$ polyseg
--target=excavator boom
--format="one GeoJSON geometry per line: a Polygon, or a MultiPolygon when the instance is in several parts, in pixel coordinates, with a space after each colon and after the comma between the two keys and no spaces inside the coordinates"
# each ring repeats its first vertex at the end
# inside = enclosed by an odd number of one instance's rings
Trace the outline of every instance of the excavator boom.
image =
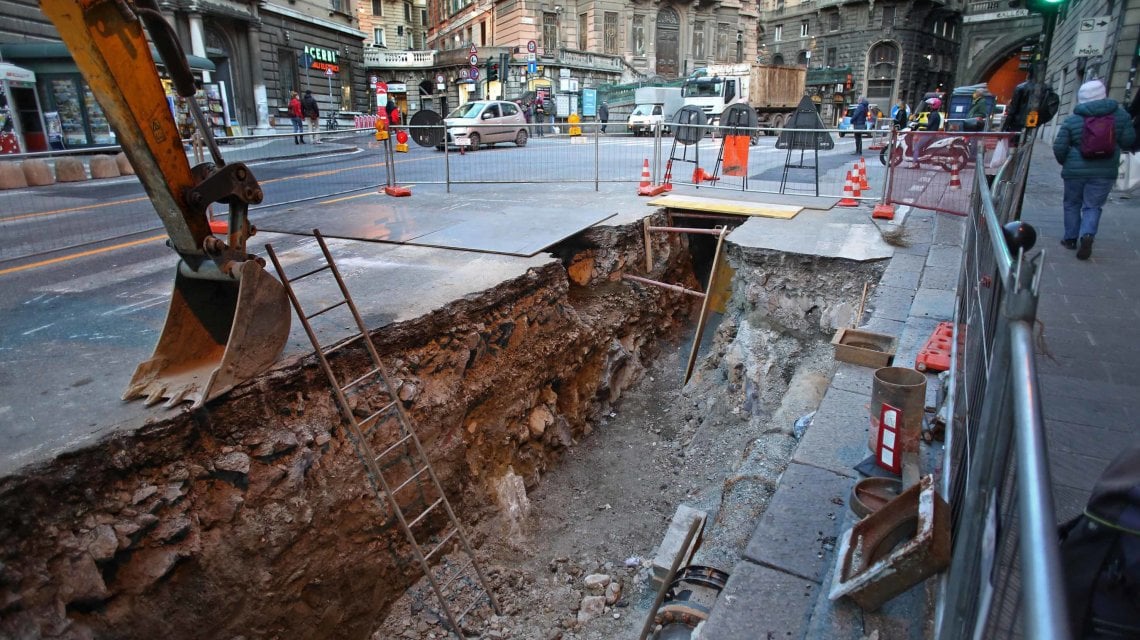
{"type": "Polygon", "coordinates": [[[224,165],[211,138],[216,162],[191,167],[146,37],[148,31],[180,96],[194,103],[195,84],[178,40],[152,0],[41,0],[42,11],[53,21],[111,125],[163,223],[173,248],[181,258],[164,327],[151,359],[139,365],[123,398],[145,397],[149,405],[166,398],[168,407],[188,400],[196,407],[267,368],[279,355],[289,334],[290,306],[282,285],[263,270],[264,260],[244,252],[247,238],[254,233],[247,217],[249,203],[261,202],[262,193],[250,170],[240,163],[224,165]],[[207,209],[214,201],[229,204],[229,233],[226,241],[211,235],[207,209]]]}

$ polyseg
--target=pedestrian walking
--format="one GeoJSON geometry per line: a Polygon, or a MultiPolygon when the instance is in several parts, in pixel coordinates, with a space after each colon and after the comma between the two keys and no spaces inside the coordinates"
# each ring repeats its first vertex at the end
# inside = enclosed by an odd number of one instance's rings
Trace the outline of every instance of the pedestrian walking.
{"type": "Polygon", "coordinates": [[[858,155],[862,155],[862,131],[866,130],[869,110],[869,103],[865,97],[861,97],[851,115],[851,123],[854,134],[855,144],[855,149],[854,154],[858,155]]]}
{"type": "Polygon", "coordinates": [[[543,100],[538,96],[532,104],[533,120],[536,124],[535,133],[537,137],[543,137],[545,128],[544,124],[545,118],[545,111],[543,107],[543,100]]]}
{"type": "Polygon", "coordinates": [[[896,129],[900,131],[908,127],[909,122],[909,110],[904,100],[900,97],[894,109],[893,118],[893,122],[896,129]]]}
{"type": "Polygon", "coordinates": [[[303,112],[301,102],[297,92],[293,90],[288,106],[288,112],[291,120],[295,144],[304,144],[303,133],[303,112]]]}
{"type": "Polygon", "coordinates": [[[606,133],[607,124],[609,119],[609,111],[607,102],[603,101],[598,109],[598,116],[601,123],[600,131],[604,134],[606,133]]]}
{"type": "Polygon", "coordinates": [[[1078,103],[1073,112],[1061,123],[1053,143],[1053,152],[1057,161],[1062,165],[1064,233],[1061,244],[1069,249],[1075,249],[1077,258],[1084,261],[1090,257],[1104,203],[1118,176],[1120,150],[1132,148],[1136,134],[1128,114],[1116,100],[1108,98],[1105,86],[1100,80],[1091,80],[1081,85],[1077,95],[1078,103]]]}
{"type": "Polygon", "coordinates": [[[308,120],[310,133],[314,134],[313,140],[317,141],[316,134],[319,129],[319,117],[320,113],[319,106],[317,102],[310,91],[306,90],[304,96],[301,100],[302,116],[308,120]]]}

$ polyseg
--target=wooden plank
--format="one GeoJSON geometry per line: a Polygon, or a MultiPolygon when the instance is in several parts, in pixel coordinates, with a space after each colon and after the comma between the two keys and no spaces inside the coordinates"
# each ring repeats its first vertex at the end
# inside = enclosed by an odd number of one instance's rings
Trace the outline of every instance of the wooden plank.
{"type": "Polygon", "coordinates": [[[669,194],[650,200],[646,203],[652,206],[666,207],[674,209],[732,214],[736,215],[790,219],[802,211],[803,207],[798,205],[755,203],[736,200],[728,200],[694,196],[669,194]]]}

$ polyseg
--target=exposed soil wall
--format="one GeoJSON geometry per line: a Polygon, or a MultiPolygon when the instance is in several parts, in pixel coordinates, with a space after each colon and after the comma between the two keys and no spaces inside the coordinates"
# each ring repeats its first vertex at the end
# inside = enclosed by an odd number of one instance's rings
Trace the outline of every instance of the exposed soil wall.
{"type": "MultiPolygon", "coordinates": [[[[339,417],[327,382],[312,357],[287,364],[198,411],[144,426],[0,482],[0,636],[19,638],[363,638],[419,573],[390,514],[376,504],[339,417]]],[[[592,229],[559,250],[560,261],[415,320],[385,328],[373,336],[453,504],[470,521],[493,512],[495,482],[512,468],[528,488],[639,379],[662,337],[675,336],[693,308],[691,298],[620,282],[620,271],[644,259],[639,224],[628,228],[592,229]]],[[[694,284],[683,240],[673,236],[655,245],[661,279],[694,284]]],[[[363,350],[347,350],[333,361],[338,370],[354,370],[364,361],[363,350]]]]}

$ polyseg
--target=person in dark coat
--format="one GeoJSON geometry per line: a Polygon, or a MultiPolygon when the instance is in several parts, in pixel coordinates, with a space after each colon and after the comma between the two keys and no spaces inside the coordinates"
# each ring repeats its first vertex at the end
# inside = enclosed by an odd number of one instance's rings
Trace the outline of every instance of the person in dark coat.
{"type": "Polygon", "coordinates": [[[985,130],[986,121],[989,114],[989,106],[985,98],[985,92],[981,89],[976,89],[972,95],[972,102],[963,124],[963,130],[968,131],[979,132],[985,130]]]}
{"type": "Polygon", "coordinates": [[[862,155],[862,136],[867,127],[867,121],[869,109],[869,104],[866,98],[862,96],[859,100],[851,115],[851,123],[854,134],[855,144],[855,149],[854,154],[858,155],[862,155]]]}
{"type": "Polygon", "coordinates": [[[606,133],[607,124],[609,119],[609,111],[607,102],[602,102],[598,109],[598,117],[601,124],[600,130],[602,134],[606,133]]]}
{"type": "Polygon", "coordinates": [[[319,118],[319,107],[317,102],[310,91],[306,90],[301,100],[302,111],[303,117],[309,121],[310,132],[315,134],[318,130],[319,118]]]}
{"type": "Polygon", "coordinates": [[[1068,249],[1077,249],[1076,257],[1082,261],[1090,257],[1103,206],[1118,176],[1120,150],[1131,148],[1135,140],[1135,132],[1129,116],[1116,100],[1108,98],[1105,86],[1100,80],[1091,80],[1081,85],[1077,95],[1078,103],[1072,114],[1061,123],[1053,143],[1053,154],[1062,167],[1061,173],[1064,183],[1063,209],[1064,213],[1064,235],[1060,243],[1068,249]],[[1110,157],[1094,159],[1085,158],[1081,152],[1081,141],[1086,117],[1113,115],[1116,147],[1110,157]]]}
{"type": "Polygon", "coordinates": [[[898,103],[895,108],[893,118],[893,122],[896,129],[901,131],[903,129],[907,128],[909,121],[909,110],[905,102],[902,98],[899,98],[898,103]]]}

